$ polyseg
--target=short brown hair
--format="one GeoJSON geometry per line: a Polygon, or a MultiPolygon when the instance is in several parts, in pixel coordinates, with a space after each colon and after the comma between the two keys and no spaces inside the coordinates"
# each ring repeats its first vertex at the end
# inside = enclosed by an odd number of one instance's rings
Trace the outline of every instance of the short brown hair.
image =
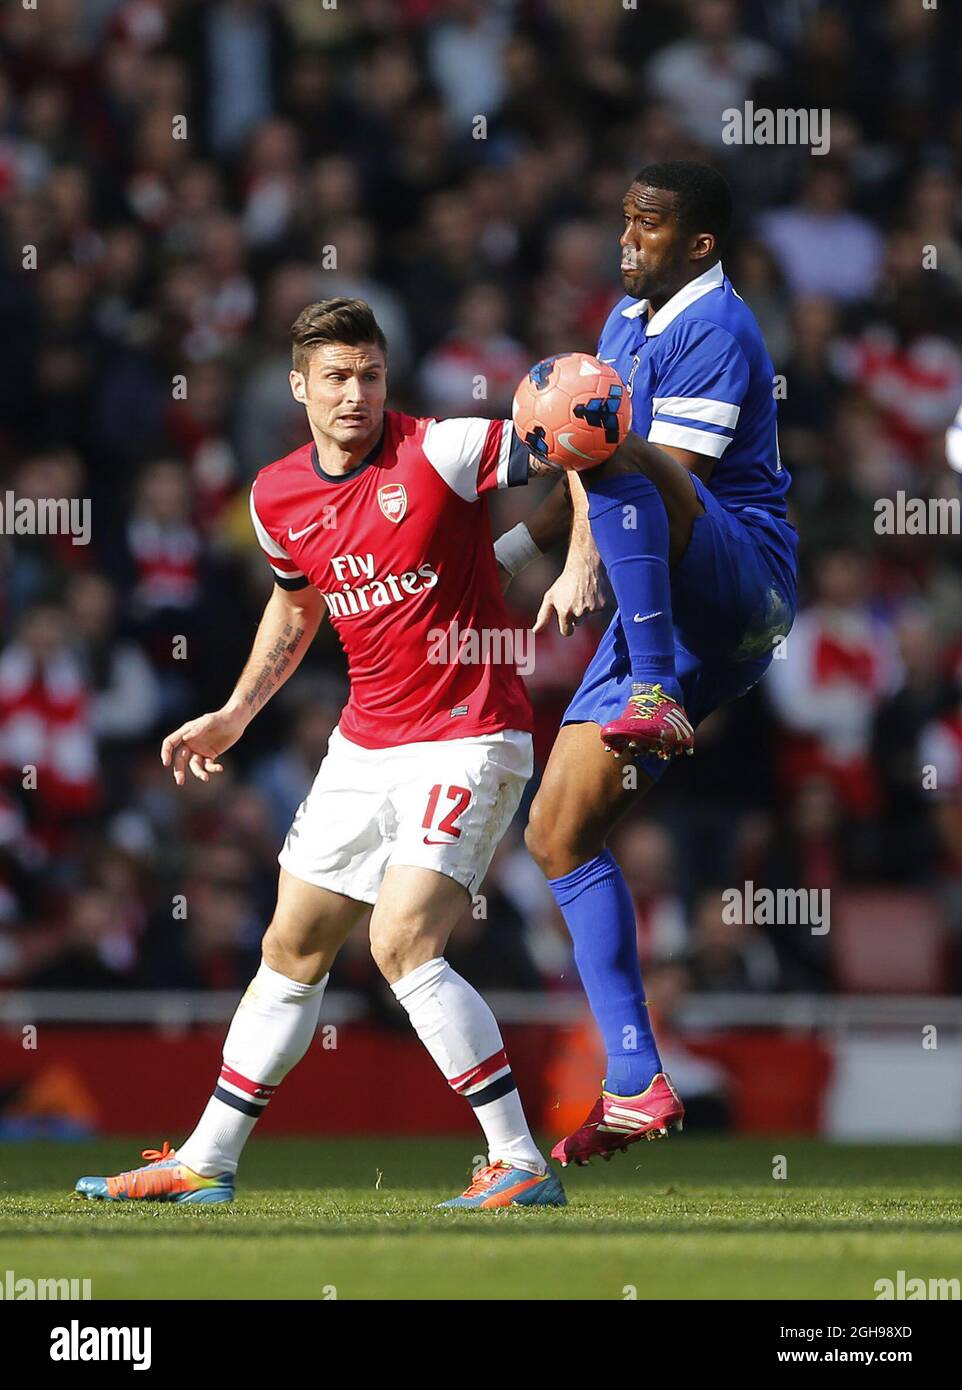
{"type": "Polygon", "coordinates": [[[296,317],[291,329],[293,369],[307,373],[311,351],[316,345],[326,343],[340,343],[355,346],[374,342],[386,355],[387,345],[385,336],[368,304],[363,299],[336,297],[310,304],[296,317]]]}

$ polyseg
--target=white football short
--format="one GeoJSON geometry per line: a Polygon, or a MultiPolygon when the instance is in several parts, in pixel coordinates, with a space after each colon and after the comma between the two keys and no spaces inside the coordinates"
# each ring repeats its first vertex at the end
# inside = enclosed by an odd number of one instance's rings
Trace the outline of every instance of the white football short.
{"type": "Polygon", "coordinates": [[[388,865],[421,866],[452,877],[473,894],[481,883],[498,844],[512,820],[533,767],[532,735],[511,729],[484,736],[419,742],[371,751],[347,740],[336,727],[311,789],[299,807],[277,861],[294,877],[373,905],[388,865]]]}

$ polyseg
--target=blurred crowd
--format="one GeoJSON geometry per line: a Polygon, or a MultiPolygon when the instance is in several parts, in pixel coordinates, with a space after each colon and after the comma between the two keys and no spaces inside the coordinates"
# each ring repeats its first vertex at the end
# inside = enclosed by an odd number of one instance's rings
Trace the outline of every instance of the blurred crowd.
{"type": "MultiPolygon", "coordinates": [[[[803,539],[802,613],[762,686],[703,725],[697,757],[671,773],[615,840],[637,904],[639,949],[674,992],[850,989],[831,934],[725,921],[722,890],[744,884],[831,889],[836,906],[882,886],[905,904],[907,931],[923,908],[940,923],[929,989],[958,989],[962,922],[962,568],[958,535],[882,535],[874,525],[879,497],[958,498],[958,476],[945,465],[945,431],[962,399],[962,15],[909,0],[638,0],[350,0],[45,0],[4,6],[0,26],[0,498],[90,498],[92,537],[0,534],[0,981],[34,987],[238,988],[249,978],[274,900],[277,848],[315,772],[345,693],[340,649],[326,624],[296,676],[257,718],[217,779],[176,789],[158,759],[162,735],[228,697],[272,584],[248,523],[247,494],[253,473],[306,439],[303,413],[288,394],[289,324],[308,301],[341,293],[369,300],[390,341],[390,404],[424,414],[503,414],[526,365],[555,351],[592,348],[617,297],[621,197],[638,167],[660,158],[708,158],[731,180],[738,222],[725,269],[760,321],[779,376],[781,454],[794,475],[791,513],[803,539]],[[831,111],[831,150],[724,143],[722,111],[746,103],[831,111]]],[[[535,991],[578,988],[565,935],[540,875],[521,846],[523,810],[450,954],[477,985],[535,991]]],[[[602,624],[540,637],[533,677],[539,768],[602,624]]],[[[508,594],[520,624],[530,621],[557,565],[555,556],[526,570],[508,594]]],[[[362,939],[339,962],[334,983],[378,994],[362,939]]],[[[496,532],[521,519],[536,500],[520,489],[494,500],[496,532]]]]}

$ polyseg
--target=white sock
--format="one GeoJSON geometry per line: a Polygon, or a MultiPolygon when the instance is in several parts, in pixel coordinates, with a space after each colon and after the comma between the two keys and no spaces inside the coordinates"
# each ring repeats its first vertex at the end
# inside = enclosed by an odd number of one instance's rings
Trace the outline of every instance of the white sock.
{"type": "Polygon", "coordinates": [[[215,1090],[191,1136],[177,1150],[178,1158],[190,1169],[207,1177],[236,1172],[241,1151],[279,1083],[305,1054],[316,1030],[327,975],[315,985],[298,983],[274,971],[262,961],[235,1013],[224,1044],[222,1069],[215,1090]]]}
{"type": "Polygon", "coordinates": [[[543,1173],[547,1166],[529,1130],[495,1017],[481,996],[441,958],[435,958],[416,968],[390,987],[408,1014],[415,1031],[454,1090],[469,1101],[488,1141],[490,1163],[503,1161],[535,1173],[543,1173]]]}

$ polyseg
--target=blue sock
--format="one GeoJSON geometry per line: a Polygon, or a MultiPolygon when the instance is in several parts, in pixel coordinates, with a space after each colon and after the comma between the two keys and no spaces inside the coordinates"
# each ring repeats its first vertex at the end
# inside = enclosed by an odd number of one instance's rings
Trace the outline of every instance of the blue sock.
{"type": "Polygon", "coordinates": [[[654,484],[642,474],[631,474],[602,479],[588,487],[589,517],[592,533],[616,597],[629,654],[632,678],[637,681],[660,682],[668,693],[680,701],[681,691],[676,678],[669,566],[669,530],[666,509],[654,484]]]}
{"type": "Polygon", "coordinates": [[[636,1095],[645,1089],[662,1066],[649,1019],[638,957],[634,908],[626,882],[612,854],[607,850],[565,875],[548,881],[573,940],[575,961],[608,1054],[605,1088],[618,1095],[636,1095]]]}

